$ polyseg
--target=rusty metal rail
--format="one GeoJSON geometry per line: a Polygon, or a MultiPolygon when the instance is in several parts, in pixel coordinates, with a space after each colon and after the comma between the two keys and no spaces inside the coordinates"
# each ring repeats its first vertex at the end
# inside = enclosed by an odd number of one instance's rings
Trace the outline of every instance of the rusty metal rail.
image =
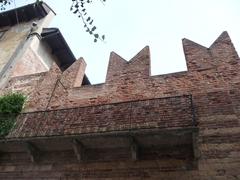
{"type": "Polygon", "coordinates": [[[184,95],[182,96],[166,97],[162,98],[133,101],[108,104],[73,108],[69,109],[64,109],[41,111],[20,114],[17,119],[16,124],[9,137],[16,137],[49,136],[56,135],[75,134],[92,133],[116,131],[129,130],[159,128],[193,127],[196,126],[196,119],[195,110],[192,97],[191,95],[184,95]]]}

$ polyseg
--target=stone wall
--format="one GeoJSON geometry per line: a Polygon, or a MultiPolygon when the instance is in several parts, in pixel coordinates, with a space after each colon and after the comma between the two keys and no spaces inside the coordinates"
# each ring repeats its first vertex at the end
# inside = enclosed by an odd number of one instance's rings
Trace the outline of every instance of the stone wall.
{"type": "MultiPolygon", "coordinates": [[[[150,76],[150,56],[149,49],[147,46],[131,60],[127,62],[115,53],[111,54],[108,70],[105,83],[96,85],[79,86],[82,80],[86,63],[82,60],[77,61],[63,73],[62,73],[55,64],[50,71],[42,75],[40,79],[29,88],[30,98],[26,107],[25,112],[52,110],[57,110],[80,107],[102,105],[107,104],[167,97],[182,95],[192,94],[199,134],[197,138],[197,144],[200,154],[197,161],[193,161],[183,156],[165,157],[155,157],[149,160],[145,159],[137,161],[130,161],[125,159],[119,154],[119,159],[112,161],[103,160],[95,162],[77,162],[72,151],[62,151],[50,152],[43,156],[43,160],[37,163],[32,163],[26,154],[22,153],[9,153],[3,154],[0,158],[0,177],[6,179],[146,179],[165,179],[163,180],[186,179],[203,180],[212,179],[231,180],[240,179],[240,90],[240,65],[239,58],[227,33],[223,32],[217,40],[208,48],[204,47],[184,38],[183,41],[183,46],[188,68],[188,71],[164,75],[154,76],[150,76]]],[[[31,123],[30,119],[19,118],[17,123],[31,123]]],[[[90,156],[98,157],[98,151],[90,153],[90,156]]],[[[175,147],[173,152],[180,152],[181,148],[175,147]]],[[[46,124],[50,123],[54,119],[49,118],[46,124]]],[[[105,156],[112,155],[107,150],[105,156]]],[[[145,123],[143,118],[138,124],[145,123]]],[[[85,127],[80,124],[79,129],[85,127]]],[[[137,111],[141,113],[141,108],[137,111]]],[[[181,111],[178,116],[181,117],[181,111]]],[[[15,86],[13,81],[12,85],[15,86]]]]}

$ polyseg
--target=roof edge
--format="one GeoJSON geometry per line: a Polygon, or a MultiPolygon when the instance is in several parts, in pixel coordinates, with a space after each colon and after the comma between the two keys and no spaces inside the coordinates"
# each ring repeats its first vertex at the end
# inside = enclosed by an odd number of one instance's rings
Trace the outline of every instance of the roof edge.
{"type": "Polygon", "coordinates": [[[56,15],[56,14],[52,9],[51,7],[46,4],[47,3],[40,1],[42,2],[37,2],[29,4],[13,9],[8,10],[1,13],[0,14],[0,28],[7,26],[13,26],[19,23],[24,22],[28,22],[36,18],[41,19],[48,15],[50,11],[54,14],[56,15]]]}

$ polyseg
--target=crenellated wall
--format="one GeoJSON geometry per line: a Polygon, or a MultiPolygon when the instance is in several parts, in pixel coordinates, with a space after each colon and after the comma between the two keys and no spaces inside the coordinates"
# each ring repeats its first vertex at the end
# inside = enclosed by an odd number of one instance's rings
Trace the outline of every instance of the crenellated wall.
{"type": "Polygon", "coordinates": [[[37,111],[49,109],[62,109],[83,106],[121,102],[133,100],[145,99],[179,95],[188,94],[196,94],[217,91],[228,88],[237,88],[239,83],[239,58],[227,33],[223,32],[209,48],[204,47],[187,39],[183,39],[183,47],[187,63],[188,71],[163,75],[151,76],[150,67],[150,54],[149,47],[145,47],[134,57],[130,61],[126,61],[114,52],[111,53],[106,78],[106,82],[102,84],[81,86],[86,64],[82,58],[76,62],[63,73],[59,70],[57,66],[53,65],[50,71],[44,74],[41,79],[33,89],[35,89],[30,98],[25,110],[26,112],[33,111],[37,111]]]}
{"type": "MultiPolygon", "coordinates": [[[[17,127],[12,132],[12,136],[17,138],[19,132],[21,137],[41,134],[45,136],[51,134],[55,130],[63,136],[67,133],[76,132],[82,133],[103,131],[103,124],[107,124],[107,128],[112,129],[117,125],[122,128],[119,124],[123,118],[117,116],[118,122],[114,115],[122,114],[128,116],[135,114],[135,127],[139,127],[149,123],[141,115],[146,112],[140,109],[150,102],[146,99],[154,99],[192,94],[199,134],[197,138],[197,145],[200,153],[196,168],[189,168],[193,165],[181,164],[185,157],[169,158],[159,158],[150,160],[130,161],[123,160],[121,155],[118,155],[119,159],[115,161],[105,161],[81,163],[75,161],[71,152],[52,152],[44,156],[43,161],[34,164],[26,160],[28,158],[22,154],[9,156],[3,156],[0,160],[0,177],[19,178],[25,179],[35,177],[45,179],[162,179],[171,180],[178,179],[211,180],[215,179],[228,180],[240,179],[240,101],[240,60],[227,32],[223,32],[211,46],[207,48],[189,40],[183,38],[183,47],[187,63],[188,71],[163,75],[151,76],[150,67],[150,56],[149,47],[145,47],[133,58],[128,62],[115,53],[111,53],[106,78],[106,82],[102,84],[81,86],[86,65],[82,58],[77,61],[65,71],[61,72],[55,63],[49,71],[35,76],[16,77],[11,79],[7,88],[11,88],[29,93],[29,99],[26,105],[25,112],[52,110],[57,110],[57,120],[52,113],[45,121],[41,121],[39,113],[28,115],[32,118],[18,118],[17,127]],[[128,109],[129,104],[123,104],[134,100],[147,100],[142,103],[136,103],[132,110],[128,109]],[[109,109],[114,109],[115,114],[108,115],[109,109]],[[79,109],[62,110],[76,107],[86,107],[79,109]],[[81,114],[88,119],[88,120],[81,119],[81,114]],[[118,106],[113,103],[124,102],[118,106]],[[90,108],[94,105],[104,105],[97,107],[90,108]],[[105,117],[113,117],[112,121],[107,118],[105,117]],[[15,163],[8,163],[11,159],[15,163]]],[[[175,123],[171,121],[172,116],[180,122],[185,122],[187,116],[185,116],[186,110],[178,111],[182,107],[174,97],[172,102],[162,103],[170,105],[160,109],[163,114],[171,109],[172,113],[166,115],[164,120],[170,125],[175,123]]],[[[91,157],[99,158],[96,152],[92,152],[91,157]]],[[[159,108],[156,102],[150,109],[159,108]]],[[[180,152],[177,147],[174,152],[180,152]]],[[[156,120],[159,116],[155,114],[156,120]]],[[[111,155],[108,150],[106,154],[111,155]]],[[[158,126],[152,123],[153,126],[158,126]]]]}

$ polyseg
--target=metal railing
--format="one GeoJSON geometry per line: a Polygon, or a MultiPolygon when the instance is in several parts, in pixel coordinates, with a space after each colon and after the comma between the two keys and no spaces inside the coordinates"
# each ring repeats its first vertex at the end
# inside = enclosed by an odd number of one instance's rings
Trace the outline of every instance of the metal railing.
{"type": "Polygon", "coordinates": [[[196,118],[192,95],[184,95],[182,96],[166,97],[162,98],[133,101],[108,104],[91,106],[73,108],[69,109],[63,109],[43,111],[27,113],[23,113],[19,115],[14,129],[11,133],[11,137],[21,137],[44,136],[59,135],[72,134],[91,133],[102,132],[117,131],[138,129],[161,128],[190,127],[196,126],[196,118]]]}

